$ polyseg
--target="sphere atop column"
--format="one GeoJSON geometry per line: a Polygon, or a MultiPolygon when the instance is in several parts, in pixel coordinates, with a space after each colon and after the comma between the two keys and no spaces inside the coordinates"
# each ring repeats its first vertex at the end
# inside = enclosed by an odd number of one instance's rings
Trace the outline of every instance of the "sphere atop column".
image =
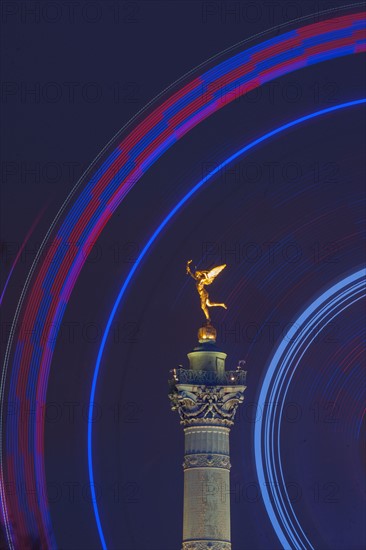
{"type": "Polygon", "coordinates": [[[217,332],[215,328],[208,322],[208,323],[199,328],[198,333],[198,339],[199,343],[213,342],[214,343],[216,342],[217,332]]]}

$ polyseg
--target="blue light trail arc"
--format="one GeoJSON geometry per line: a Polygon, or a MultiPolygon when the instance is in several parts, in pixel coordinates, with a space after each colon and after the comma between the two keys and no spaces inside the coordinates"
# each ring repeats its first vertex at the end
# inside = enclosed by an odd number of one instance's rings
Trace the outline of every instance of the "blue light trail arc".
{"type": "MultiPolygon", "coordinates": [[[[335,105],[303,116],[285,124],[263,135],[245,146],[229,157],[203,178],[180,200],[160,224],[151,236],[143,248],[127,276],[122,286],[114,303],[105,328],[98,353],[93,375],[89,402],[88,417],[87,445],[89,478],[93,507],[98,531],[103,550],[107,550],[107,546],[101,523],[95,490],[93,464],[92,450],[93,404],[95,399],[96,389],[102,358],[112,323],[122,299],[137,269],[152,245],[157,239],[160,234],[174,216],[201,187],[221,170],[241,156],[258,145],[279,134],[288,129],[307,121],[329,113],[366,103],[366,98],[359,99],[335,105]]],[[[276,532],[280,540],[285,540],[281,536],[282,531],[280,527],[276,532]]],[[[287,545],[283,548],[289,548],[287,545]]],[[[270,518],[272,522],[271,514],[270,518]]]]}
{"type": "Polygon", "coordinates": [[[259,403],[268,404],[255,427],[254,444],[256,468],[262,496],[266,509],[276,533],[284,549],[308,550],[314,548],[303,531],[294,511],[287,491],[282,469],[280,447],[281,423],[284,401],[295,371],[305,353],[319,333],[319,328],[323,329],[337,316],[357,301],[365,297],[366,285],[366,272],[364,268],[350,275],[331,287],[315,300],[298,318],[283,339],[275,352],[266,372],[259,397],[259,403]]]}

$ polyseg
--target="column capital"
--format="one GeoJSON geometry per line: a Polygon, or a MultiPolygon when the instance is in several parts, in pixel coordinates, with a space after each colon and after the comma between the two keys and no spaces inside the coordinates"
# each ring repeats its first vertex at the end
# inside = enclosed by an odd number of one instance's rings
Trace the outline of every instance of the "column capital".
{"type": "Polygon", "coordinates": [[[206,385],[184,384],[176,382],[171,389],[169,395],[172,410],[177,410],[181,419],[181,424],[186,426],[193,425],[220,425],[229,427],[233,425],[236,412],[238,405],[244,401],[244,391],[247,386],[237,385],[206,385]]]}

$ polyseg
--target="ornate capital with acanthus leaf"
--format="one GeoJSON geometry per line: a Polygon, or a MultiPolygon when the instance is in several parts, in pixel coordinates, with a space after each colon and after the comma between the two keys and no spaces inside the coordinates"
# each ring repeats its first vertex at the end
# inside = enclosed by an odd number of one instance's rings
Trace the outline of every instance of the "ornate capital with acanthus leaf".
{"type": "Polygon", "coordinates": [[[206,423],[223,425],[228,427],[232,426],[238,405],[244,401],[244,394],[245,386],[218,385],[212,386],[203,385],[183,384],[178,383],[173,386],[169,395],[172,410],[177,410],[180,416],[182,425],[190,425],[206,423]]]}

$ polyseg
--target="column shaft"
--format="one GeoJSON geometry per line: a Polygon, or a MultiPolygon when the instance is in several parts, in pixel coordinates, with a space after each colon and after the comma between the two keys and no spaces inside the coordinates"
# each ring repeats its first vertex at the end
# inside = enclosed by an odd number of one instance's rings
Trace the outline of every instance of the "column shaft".
{"type": "Polygon", "coordinates": [[[183,550],[204,550],[208,549],[231,550],[230,521],[230,487],[229,428],[209,423],[205,424],[203,419],[201,424],[185,428],[184,489],[183,545],[183,550]]]}

